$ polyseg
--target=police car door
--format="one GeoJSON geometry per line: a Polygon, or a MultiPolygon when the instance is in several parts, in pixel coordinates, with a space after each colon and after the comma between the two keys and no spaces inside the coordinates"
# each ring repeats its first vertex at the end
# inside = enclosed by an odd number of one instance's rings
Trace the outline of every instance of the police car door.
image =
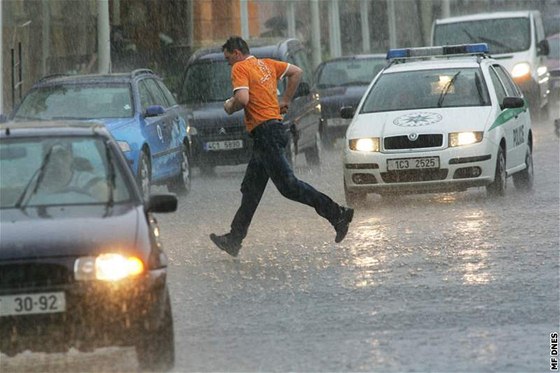
{"type": "MultiPolygon", "coordinates": [[[[512,109],[503,109],[497,119],[502,126],[506,137],[506,170],[510,170],[524,162],[526,148],[524,145],[528,136],[527,115],[526,110],[512,109]]],[[[520,97],[520,93],[513,84],[504,69],[501,65],[496,64],[489,68],[490,75],[493,82],[500,106],[505,97],[520,97]]]]}

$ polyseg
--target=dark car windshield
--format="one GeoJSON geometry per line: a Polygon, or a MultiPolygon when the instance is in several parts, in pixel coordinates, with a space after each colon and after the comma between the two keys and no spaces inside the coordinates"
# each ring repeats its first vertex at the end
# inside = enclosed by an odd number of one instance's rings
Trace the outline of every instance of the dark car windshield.
{"type": "Polygon", "coordinates": [[[217,61],[206,63],[199,63],[191,65],[187,70],[181,91],[181,102],[190,104],[195,103],[199,103],[223,101],[232,96],[232,87],[230,75],[231,69],[226,60],[222,61],[217,61]]]}
{"type": "Polygon", "coordinates": [[[362,108],[362,113],[446,107],[457,107],[490,105],[490,99],[480,74],[480,70],[475,68],[467,69],[453,69],[421,70],[383,74],[376,82],[368,94],[362,108]]]}
{"type": "Polygon", "coordinates": [[[447,45],[471,43],[487,43],[489,48],[489,52],[495,54],[509,53],[523,51],[529,49],[531,36],[529,19],[525,17],[516,18],[503,18],[460,22],[444,24],[436,24],[434,31],[434,45],[447,45]]]}
{"type": "Polygon", "coordinates": [[[130,199],[132,195],[130,187],[126,182],[122,171],[108,152],[105,144],[100,138],[84,137],[64,137],[60,138],[46,137],[18,139],[3,138],[0,144],[0,208],[28,207],[53,205],[102,204],[123,202],[130,199]]]}
{"type": "Polygon", "coordinates": [[[81,119],[122,118],[133,117],[133,106],[131,98],[130,85],[122,82],[122,84],[65,84],[35,88],[27,95],[15,113],[14,119],[19,120],[81,119]]]}
{"type": "Polygon", "coordinates": [[[317,80],[317,88],[321,89],[339,86],[358,85],[368,85],[377,74],[386,64],[385,58],[359,58],[361,59],[341,60],[335,60],[326,62],[318,73],[317,80]]]}

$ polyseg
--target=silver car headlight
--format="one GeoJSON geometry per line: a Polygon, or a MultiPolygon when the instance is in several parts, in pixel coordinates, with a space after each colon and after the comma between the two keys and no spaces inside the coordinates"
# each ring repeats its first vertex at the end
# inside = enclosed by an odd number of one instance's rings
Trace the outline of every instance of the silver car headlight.
{"type": "Polygon", "coordinates": [[[454,147],[468,145],[476,143],[481,142],[483,138],[483,132],[479,131],[472,131],[470,132],[459,132],[449,133],[449,147],[454,147]]]}
{"type": "Polygon", "coordinates": [[[349,139],[349,147],[351,150],[369,152],[380,152],[380,138],[376,137],[372,138],[349,139]]]}
{"type": "Polygon", "coordinates": [[[145,269],[143,261],[135,256],[125,256],[121,254],[113,253],[107,253],[94,257],[83,257],[76,259],[74,267],[75,280],[90,280],[117,281],[128,277],[132,277],[143,273],[145,269]]]}

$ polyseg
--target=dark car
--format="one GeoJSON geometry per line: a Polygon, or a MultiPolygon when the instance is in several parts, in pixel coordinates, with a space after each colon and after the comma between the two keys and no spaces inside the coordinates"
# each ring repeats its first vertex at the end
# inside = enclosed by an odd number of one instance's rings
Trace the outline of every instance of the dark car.
{"type": "Polygon", "coordinates": [[[46,77],[35,84],[12,114],[9,119],[17,121],[63,119],[100,120],[105,124],[117,141],[128,160],[146,199],[149,195],[151,184],[166,184],[169,190],[178,194],[187,194],[191,188],[190,151],[191,144],[184,109],[177,104],[173,96],[158,76],[148,69],[139,69],[129,73],[119,73],[103,75],[59,75],[46,77]]]}
{"type": "Polygon", "coordinates": [[[174,212],[178,201],[174,194],[153,194],[145,201],[125,158],[116,142],[101,123],[65,122],[45,122],[7,123],[0,126],[0,352],[12,356],[25,350],[48,352],[63,352],[72,347],[84,351],[107,346],[134,346],[142,369],[170,369],[174,363],[174,337],[171,305],[167,281],[167,258],[162,248],[157,221],[152,213],[174,212]]]}
{"type": "Polygon", "coordinates": [[[321,63],[316,69],[314,75],[315,88],[319,93],[320,97],[322,121],[321,138],[326,149],[332,147],[337,138],[343,137],[351,120],[340,117],[340,109],[344,106],[350,106],[356,108],[371,81],[386,64],[386,54],[364,54],[335,58],[321,63]]]}
{"type": "MultiPolygon", "coordinates": [[[[193,129],[192,146],[193,163],[207,172],[220,165],[236,165],[248,162],[251,153],[252,141],[247,132],[243,121],[243,111],[237,112],[230,116],[224,112],[223,104],[233,93],[230,76],[231,68],[225,59],[220,46],[198,50],[188,61],[182,80],[179,95],[179,102],[189,110],[191,117],[190,122],[193,129]]],[[[249,42],[250,53],[258,58],[271,58],[294,64],[302,68],[304,74],[289,110],[284,119],[285,127],[292,131],[293,136],[288,149],[289,160],[294,163],[298,153],[304,153],[308,163],[315,165],[320,164],[320,135],[318,130],[320,125],[320,107],[316,93],[310,90],[311,70],[303,44],[294,38],[275,42],[249,42]]],[[[279,90],[278,95],[281,96],[285,87],[285,80],[278,84],[279,90]]]]}

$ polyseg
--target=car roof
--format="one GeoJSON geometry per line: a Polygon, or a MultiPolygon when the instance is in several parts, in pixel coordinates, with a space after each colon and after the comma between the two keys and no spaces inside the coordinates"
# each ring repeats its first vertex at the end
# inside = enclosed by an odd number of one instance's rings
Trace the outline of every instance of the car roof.
{"type": "Polygon", "coordinates": [[[534,11],[510,11],[498,12],[480,13],[468,15],[452,17],[442,19],[438,19],[434,22],[437,24],[443,24],[461,22],[482,20],[502,18],[508,18],[529,17],[534,11]]]}
{"type": "MultiPolygon", "coordinates": [[[[283,55],[291,45],[302,46],[301,42],[297,39],[292,38],[288,39],[257,39],[249,40],[248,43],[250,51],[250,54],[260,58],[267,58],[282,59],[283,55]]],[[[225,61],[225,58],[223,54],[221,45],[219,46],[213,46],[197,50],[190,58],[190,63],[218,61],[225,61]]]]}
{"type": "Polygon", "coordinates": [[[95,74],[68,75],[64,74],[57,74],[46,76],[42,78],[34,84],[34,87],[39,86],[45,86],[55,84],[76,84],[83,83],[90,84],[111,82],[112,83],[127,83],[136,77],[144,75],[157,76],[152,70],[146,69],[139,69],[126,73],[95,74]]]}
{"type": "Polygon", "coordinates": [[[110,138],[111,136],[103,123],[96,121],[59,120],[53,121],[32,121],[10,122],[0,124],[0,138],[15,137],[59,136],[86,136],[99,135],[110,138]]]}

